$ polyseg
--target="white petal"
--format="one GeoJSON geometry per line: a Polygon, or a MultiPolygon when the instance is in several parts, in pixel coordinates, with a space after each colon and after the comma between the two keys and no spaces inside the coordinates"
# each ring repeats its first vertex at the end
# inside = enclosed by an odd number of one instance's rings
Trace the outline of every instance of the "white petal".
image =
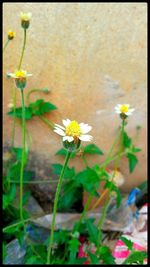
{"type": "Polygon", "coordinates": [[[27,76],[32,76],[34,74],[28,74],[25,76],[29,77],[27,76]]]}
{"type": "Polygon", "coordinates": [[[90,141],[94,138],[90,135],[81,135],[79,138],[80,140],[85,141],[90,141]]]}
{"type": "Polygon", "coordinates": [[[56,128],[58,127],[59,128],[64,130],[66,129],[62,126],[58,124],[55,124],[56,128]]]}
{"type": "Polygon", "coordinates": [[[67,120],[62,120],[63,123],[65,127],[69,126],[67,125],[71,122],[68,118],[67,120]]]}
{"type": "Polygon", "coordinates": [[[63,136],[65,136],[65,134],[63,130],[58,128],[54,128],[54,132],[55,132],[60,135],[63,136]]]}
{"type": "Polygon", "coordinates": [[[8,73],[7,76],[14,78],[16,78],[16,75],[13,73],[8,73]]]}
{"type": "Polygon", "coordinates": [[[63,142],[64,141],[68,140],[66,141],[71,142],[75,139],[71,136],[64,136],[63,138],[63,142]]]}
{"type": "Polygon", "coordinates": [[[136,109],[132,108],[128,110],[130,111],[131,112],[132,112],[136,109]]]}
{"type": "Polygon", "coordinates": [[[84,124],[84,125],[79,124],[81,128],[82,133],[85,134],[89,132],[90,130],[91,132],[92,127],[88,125],[84,124]]]}
{"type": "Polygon", "coordinates": [[[121,114],[121,111],[119,110],[114,111],[118,114],[121,114]]]}

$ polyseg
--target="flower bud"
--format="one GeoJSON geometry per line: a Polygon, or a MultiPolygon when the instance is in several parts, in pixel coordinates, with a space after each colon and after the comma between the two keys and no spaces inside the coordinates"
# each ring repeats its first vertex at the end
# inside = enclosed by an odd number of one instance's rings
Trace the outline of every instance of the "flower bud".
{"type": "Polygon", "coordinates": [[[8,39],[11,40],[15,37],[15,32],[14,32],[10,30],[9,32],[8,30],[8,39]]]}
{"type": "Polygon", "coordinates": [[[24,29],[28,29],[28,28],[30,24],[30,20],[32,16],[32,13],[28,12],[30,13],[23,13],[22,11],[20,15],[21,19],[21,25],[24,29]]]}
{"type": "Polygon", "coordinates": [[[73,142],[69,142],[66,140],[67,141],[63,141],[63,144],[64,148],[70,152],[74,152],[75,151],[80,147],[81,142],[78,138],[77,142],[71,141],[73,142]]]}

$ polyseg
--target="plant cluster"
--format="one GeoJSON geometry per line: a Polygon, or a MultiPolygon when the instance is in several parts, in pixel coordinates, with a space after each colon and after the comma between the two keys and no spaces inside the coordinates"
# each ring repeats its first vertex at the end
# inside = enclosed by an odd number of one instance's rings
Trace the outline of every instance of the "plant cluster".
{"type": "MultiPolygon", "coordinates": [[[[120,207],[122,196],[119,188],[124,182],[124,178],[119,174],[120,161],[122,157],[127,157],[129,165],[129,173],[133,172],[138,162],[136,154],[142,149],[134,146],[132,138],[128,136],[126,129],[128,118],[135,110],[128,104],[119,104],[115,107],[115,111],[119,114],[121,123],[116,138],[104,160],[101,164],[95,163],[92,167],[87,160],[87,155],[93,156],[95,155],[104,156],[104,152],[99,147],[93,143],[86,145],[82,145],[82,142],[90,142],[94,139],[89,133],[93,128],[86,123],[79,123],[75,120],[72,121],[68,119],[62,120],[63,126],[55,123],[47,119],[44,114],[57,109],[55,105],[42,99],[31,102],[30,97],[32,93],[38,92],[49,93],[49,88],[37,88],[27,89],[28,76],[33,76],[22,68],[22,63],[26,45],[28,31],[32,15],[31,13],[21,13],[21,25],[24,34],[23,45],[18,66],[15,71],[11,73],[7,73],[7,78],[14,78],[15,85],[13,92],[13,98],[10,102],[8,116],[11,116],[13,121],[11,147],[3,178],[3,206],[5,222],[4,229],[3,256],[4,262],[7,255],[7,243],[14,238],[18,239],[20,246],[26,245],[26,253],[24,259],[24,264],[95,264],[116,265],[115,260],[109,248],[102,243],[102,230],[109,204],[112,199],[116,199],[116,206],[120,207]],[[29,233],[33,232],[38,241],[38,233],[29,214],[24,207],[31,193],[30,191],[24,192],[24,185],[32,182],[34,173],[26,169],[28,161],[30,149],[28,139],[29,134],[27,127],[28,120],[32,120],[35,115],[45,123],[56,133],[62,137],[62,147],[55,154],[64,157],[64,164],[53,164],[53,173],[59,177],[54,200],[53,215],[49,236],[44,242],[40,243],[29,238],[29,233]],[[77,201],[83,191],[88,193],[88,198],[79,220],[75,222],[72,230],[62,229],[55,231],[55,224],[57,210],[68,211],[77,201]],[[94,196],[97,200],[92,209],[96,208],[107,193],[107,197],[97,224],[95,224],[95,218],[88,218],[86,214],[94,196]],[[77,172],[74,167],[69,167],[69,161],[73,159],[77,157],[84,162],[85,167],[82,171],[77,172]],[[21,126],[22,132],[22,147],[15,147],[15,137],[16,123],[21,126]],[[16,90],[20,90],[21,103],[21,107],[16,107],[16,90]],[[104,191],[100,196],[99,189],[103,180],[105,182],[104,191]],[[14,205],[17,195],[17,190],[19,190],[19,206],[14,205]],[[108,168],[110,163],[114,163],[114,170],[110,172],[108,168]],[[82,250],[82,243],[87,243],[84,253],[82,250]],[[24,93],[27,90],[26,99],[24,93]]],[[[147,257],[145,252],[139,252],[133,249],[133,243],[123,237],[123,241],[131,252],[129,256],[124,262],[124,264],[142,264],[145,258],[147,257]]],[[[5,54],[9,43],[14,39],[15,35],[14,31],[8,31],[8,39],[4,47],[5,54]]],[[[50,178],[49,184],[52,182],[50,178]]]]}

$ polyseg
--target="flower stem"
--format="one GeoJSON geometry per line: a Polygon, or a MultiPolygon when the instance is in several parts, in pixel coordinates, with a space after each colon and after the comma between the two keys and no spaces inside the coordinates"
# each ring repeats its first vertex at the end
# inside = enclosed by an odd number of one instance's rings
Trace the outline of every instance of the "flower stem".
{"type": "Polygon", "coordinates": [[[22,155],[21,162],[20,179],[20,217],[21,221],[25,220],[23,218],[23,176],[24,170],[25,154],[25,150],[26,140],[26,136],[25,119],[25,113],[24,96],[24,92],[25,91],[21,90],[22,104],[22,155]]]}
{"type": "Polygon", "coordinates": [[[55,220],[57,208],[57,205],[60,192],[63,178],[64,174],[65,171],[69,160],[71,155],[71,152],[68,151],[68,152],[65,159],[64,165],[61,172],[57,187],[54,201],[53,215],[51,228],[50,239],[48,250],[47,257],[47,265],[50,264],[51,256],[51,251],[53,243],[53,239],[55,224],[55,220]]]}
{"type": "MultiPolygon", "coordinates": [[[[123,118],[121,126],[121,131],[120,136],[121,134],[120,139],[121,139],[120,142],[120,148],[118,152],[119,154],[117,155],[121,155],[122,150],[123,152],[123,147],[124,135],[124,131],[125,121],[123,118]]],[[[122,156],[118,157],[117,161],[116,159],[115,169],[117,169],[119,165],[121,157],[122,156]]]]}
{"type": "Polygon", "coordinates": [[[22,51],[20,59],[18,66],[18,70],[20,70],[22,63],[24,53],[26,44],[26,29],[24,29],[24,40],[23,44],[22,51]]]}
{"type": "Polygon", "coordinates": [[[44,117],[45,116],[39,115],[39,118],[43,121],[49,126],[53,129],[54,127],[54,123],[44,117]]]}
{"type": "Polygon", "coordinates": [[[28,94],[27,92],[26,100],[29,105],[30,102],[30,95],[35,92],[43,92],[43,89],[32,89],[30,90],[29,90],[28,94]]]}
{"type": "Polygon", "coordinates": [[[102,213],[100,219],[99,219],[97,227],[98,227],[99,230],[98,243],[99,248],[101,244],[101,229],[103,225],[106,215],[109,203],[110,197],[109,199],[109,195],[108,198],[107,198],[103,207],[102,213]]]}
{"type": "MultiPolygon", "coordinates": [[[[16,122],[16,97],[17,91],[16,93],[16,88],[14,88],[13,101],[13,105],[14,105],[13,109],[14,113],[13,121],[12,134],[12,147],[14,147],[15,132],[16,122]]],[[[24,29],[24,38],[22,50],[20,60],[18,65],[18,69],[22,68],[21,67],[24,53],[26,44],[26,29],[24,29]]]]}
{"type": "Polygon", "coordinates": [[[3,54],[5,50],[8,45],[10,40],[8,39],[5,44],[3,48],[3,54]]]}

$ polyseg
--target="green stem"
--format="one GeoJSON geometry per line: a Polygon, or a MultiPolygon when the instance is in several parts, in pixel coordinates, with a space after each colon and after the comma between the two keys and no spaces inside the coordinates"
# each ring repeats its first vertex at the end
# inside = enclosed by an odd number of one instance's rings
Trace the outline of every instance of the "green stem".
{"type": "MultiPolygon", "coordinates": [[[[120,146],[118,154],[119,153],[120,156],[122,154],[120,153],[124,150],[123,147],[124,147],[123,144],[124,138],[123,140],[124,136],[124,131],[125,121],[123,118],[121,127],[121,131],[120,135],[121,133],[120,140],[121,138],[120,142],[120,146]]],[[[122,156],[118,157],[117,161],[116,159],[115,169],[117,169],[119,165],[121,158],[121,157],[122,156]]]]}
{"type": "Polygon", "coordinates": [[[84,207],[84,209],[81,216],[79,220],[79,224],[82,222],[89,207],[92,199],[93,198],[93,194],[91,193],[88,198],[86,203],[84,207]]]}
{"type": "Polygon", "coordinates": [[[23,57],[25,49],[26,43],[26,29],[24,29],[24,40],[23,44],[22,51],[20,59],[18,66],[18,70],[22,69],[21,68],[23,57]]]}
{"type": "MultiPolygon", "coordinates": [[[[56,183],[59,181],[57,180],[50,180],[48,181],[38,180],[36,181],[23,181],[23,184],[45,184],[56,183]]],[[[10,183],[21,183],[19,181],[11,180],[10,179],[10,183]]],[[[67,181],[62,181],[65,182],[67,181]]]]}
{"type": "Polygon", "coordinates": [[[81,156],[86,166],[87,168],[88,166],[88,164],[84,154],[81,155],[83,156],[81,156]]]}
{"type": "Polygon", "coordinates": [[[29,105],[30,102],[30,95],[34,92],[43,92],[43,89],[32,89],[30,90],[29,90],[28,94],[27,92],[26,100],[29,105]]]}
{"type": "Polygon", "coordinates": [[[10,40],[8,39],[5,44],[3,48],[3,54],[5,50],[8,45],[10,40]]]}
{"type": "MultiPolygon", "coordinates": [[[[13,102],[14,108],[13,106],[14,115],[13,120],[12,135],[12,147],[14,147],[15,132],[16,124],[16,94],[17,96],[16,88],[14,88],[13,102]]],[[[23,57],[25,49],[26,43],[26,29],[24,29],[24,38],[22,50],[20,60],[18,66],[18,70],[21,68],[23,57]]]]}
{"type": "Polygon", "coordinates": [[[12,135],[12,149],[14,146],[15,133],[16,119],[16,88],[14,88],[13,103],[13,109],[14,115],[13,120],[12,135]]]}
{"type": "Polygon", "coordinates": [[[25,220],[23,218],[23,176],[24,170],[25,154],[25,150],[26,140],[26,136],[25,119],[25,113],[24,96],[24,92],[25,91],[21,90],[22,104],[22,155],[21,162],[20,179],[20,217],[21,221],[25,220]]]}
{"type": "Polygon", "coordinates": [[[109,199],[110,201],[109,196],[105,202],[105,203],[103,207],[102,213],[98,222],[98,225],[97,226],[99,230],[98,243],[98,247],[100,247],[101,243],[101,229],[103,225],[106,215],[109,203],[109,199]]]}
{"type": "Polygon", "coordinates": [[[44,116],[40,115],[39,114],[39,118],[43,121],[49,126],[53,129],[54,127],[54,123],[45,118],[44,116]]]}
{"type": "Polygon", "coordinates": [[[64,165],[61,172],[57,187],[54,201],[53,215],[51,227],[50,240],[48,249],[47,258],[47,265],[50,264],[51,256],[51,251],[53,243],[53,239],[55,223],[56,212],[57,210],[57,206],[59,195],[61,188],[63,178],[64,174],[65,171],[69,160],[71,155],[71,152],[68,151],[68,152],[65,159],[64,165]]]}

